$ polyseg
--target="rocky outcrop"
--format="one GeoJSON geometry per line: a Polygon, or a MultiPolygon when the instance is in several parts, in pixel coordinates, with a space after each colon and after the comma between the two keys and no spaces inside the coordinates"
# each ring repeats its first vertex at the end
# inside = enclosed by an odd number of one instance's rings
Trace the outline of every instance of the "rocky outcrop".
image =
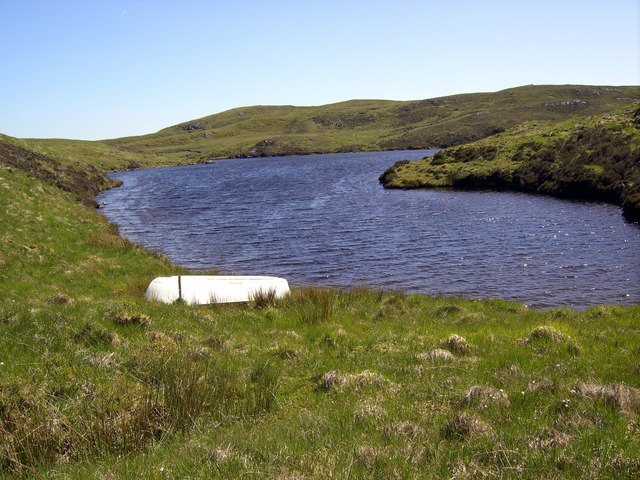
{"type": "Polygon", "coordinates": [[[184,124],[179,126],[179,128],[185,131],[191,132],[193,131],[204,130],[206,126],[204,122],[200,121],[199,122],[184,124]]]}
{"type": "Polygon", "coordinates": [[[588,102],[578,99],[573,99],[569,100],[550,102],[545,102],[544,106],[551,110],[577,110],[588,105],[588,102]]]}

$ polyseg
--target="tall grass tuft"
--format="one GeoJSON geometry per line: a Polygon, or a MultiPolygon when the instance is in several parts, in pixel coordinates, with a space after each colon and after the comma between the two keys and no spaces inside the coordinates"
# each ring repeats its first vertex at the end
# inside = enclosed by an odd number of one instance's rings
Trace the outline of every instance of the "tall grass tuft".
{"type": "Polygon", "coordinates": [[[277,302],[277,298],[275,289],[271,288],[266,290],[260,289],[252,294],[251,299],[255,308],[259,309],[263,309],[275,306],[277,302]]]}
{"type": "Polygon", "coordinates": [[[75,340],[83,343],[88,346],[108,346],[113,344],[116,337],[114,333],[108,331],[98,324],[86,322],[74,336],[75,340]]]}
{"type": "Polygon", "coordinates": [[[360,305],[366,301],[377,303],[381,302],[386,295],[384,291],[379,289],[374,289],[364,286],[358,286],[343,293],[341,297],[341,302],[344,307],[348,307],[360,305]]]}
{"type": "Polygon", "coordinates": [[[336,302],[337,293],[331,289],[319,287],[310,287],[297,290],[291,295],[290,301],[295,309],[299,319],[302,323],[309,324],[318,324],[330,321],[334,313],[336,302]]]}
{"type": "Polygon", "coordinates": [[[251,373],[250,378],[250,383],[249,388],[253,394],[247,396],[246,412],[250,414],[259,414],[271,410],[276,399],[276,392],[278,384],[278,374],[274,367],[268,362],[260,363],[256,364],[251,373]]]}
{"type": "Polygon", "coordinates": [[[112,308],[107,313],[107,317],[110,318],[113,323],[120,326],[136,325],[145,327],[149,325],[150,321],[148,315],[141,313],[132,302],[122,302],[112,308]]]}
{"type": "Polygon", "coordinates": [[[154,371],[143,375],[141,382],[118,374],[107,390],[86,395],[79,392],[73,411],[59,409],[51,392],[29,393],[23,386],[5,387],[0,396],[0,473],[27,474],[42,465],[56,463],[64,459],[81,460],[106,455],[124,455],[147,447],[153,442],[174,434],[187,432],[201,419],[207,418],[231,420],[268,411],[273,405],[278,378],[276,371],[267,364],[258,364],[248,376],[214,363],[210,358],[193,360],[186,352],[161,351],[156,355],[149,355],[148,362],[144,367],[154,371]]]}
{"type": "Polygon", "coordinates": [[[62,428],[63,422],[55,420],[55,416],[51,414],[51,405],[45,402],[19,405],[23,402],[15,403],[4,397],[0,410],[0,470],[16,473],[26,473],[32,465],[52,463],[63,453],[62,428]]]}

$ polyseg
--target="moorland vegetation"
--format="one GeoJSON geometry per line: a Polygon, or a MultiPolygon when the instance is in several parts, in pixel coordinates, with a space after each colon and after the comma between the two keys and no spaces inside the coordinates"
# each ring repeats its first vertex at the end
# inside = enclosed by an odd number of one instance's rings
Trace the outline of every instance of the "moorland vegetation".
{"type": "MultiPolygon", "coordinates": [[[[266,294],[242,305],[194,307],[179,303],[168,305],[144,301],[141,296],[152,277],[183,272],[181,268],[125,239],[91,205],[96,191],[113,186],[105,170],[174,162],[177,158],[128,146],[96,142],[20,140],[2,136],[0,140],[0,450],[0,478],[495,478],[637,478],[640,474],[640,307],[605,306],[578,311],[561,308],[543,311],[500,300],[470,300],[412,295],[359,288],[343,291],[320,288],[294,288],[290,296],[277,302],[266,294]]],[[[586,168],[597,173],[611,167],[601,159],[586,168]]],[[[628,132],[624,114],[620,114],[620,139],[628,132]]],[[[458,156],[446,150],[437,162],[447,159],[458,156]]],[[[572,126],[562,138],[573,139],[572,126]]]]}
{"type": "Polygon", "coordinates": [[[398,162],[381,175],[380,180],[386,188],[478,188],[505,189],[539,193],[569,198],[608,201],[622,206],[624,214],[631,220],[640,220],[640,104],[635,104],[618,111],[603,115],[574,118],[559,122],[526,122],[501,133],[472,143],[446,149],[431,157],[413,162],[405,161],[398,162]]]}

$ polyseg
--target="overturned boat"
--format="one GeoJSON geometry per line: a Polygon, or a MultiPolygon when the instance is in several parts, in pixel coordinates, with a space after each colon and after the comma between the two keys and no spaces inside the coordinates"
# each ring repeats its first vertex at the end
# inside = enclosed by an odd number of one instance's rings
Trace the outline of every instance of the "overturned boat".
{"type": "Polygon", "coordinates": [[[279,277],[261,276],[222,276],[200,275],[180,275],[167,277],[158,277],[151,281],[145,294],[145,299],[168,303],[172,303],[181,300],[189,304],[196,305],[243,302],[249,302],[262,295],[274,296],[272,298],[281,298],[287,295],[290,291],[287,280],[279,277]]]}

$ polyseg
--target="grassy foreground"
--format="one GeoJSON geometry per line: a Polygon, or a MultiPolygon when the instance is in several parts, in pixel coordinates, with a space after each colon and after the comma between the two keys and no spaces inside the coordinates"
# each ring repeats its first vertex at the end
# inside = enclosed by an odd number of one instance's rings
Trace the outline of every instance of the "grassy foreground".
{"type": "Polygon", "coordinates": [[[640,471],[640,308],[600,307],[581,312],[562,309],[540,312],[500,300],[474,301],[358,290],[295,289],[290,298],[273,304],[266,296],[246,306],[198,307],[149,303],[140,298],[152,277],[180,271],[165,260],[125,241],[94,211],[81,205],[74,195],[0,162],[0,383],[0,478],[327,478],[638,478],[640,471]]]}

